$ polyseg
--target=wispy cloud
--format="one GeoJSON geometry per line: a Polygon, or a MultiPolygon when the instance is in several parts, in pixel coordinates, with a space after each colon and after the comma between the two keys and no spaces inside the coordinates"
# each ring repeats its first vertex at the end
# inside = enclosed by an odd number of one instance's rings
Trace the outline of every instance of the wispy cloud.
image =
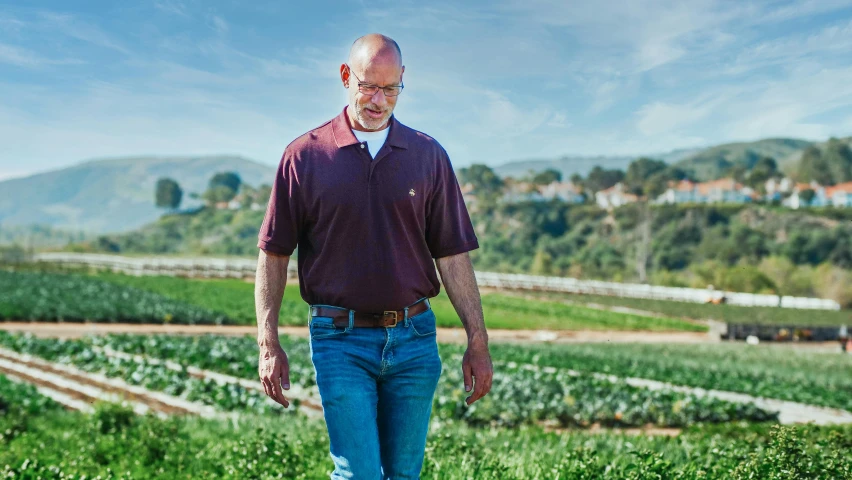
{"type": "Polygon", "coordinates": [[[79,64],[84,63],[80,60],[76,59],[51,59],[43,57],[31,50],[6,44],[0,43],[0,63],[21,67],[32,68],[38,68],[50,65],[62,65],[79,64]]]}
{"type": "Polygon", "coordinates": [[[189,17],[188,11],[186,6],[183,2],[176,0],[155,0],[154,3],[155,8],[164,12],[167,13],[187,18],[189,17]]]}
{"type": "Polygon", "coordinates": [[[496,165],[513,159],[581,154],[650,154],[677,148],[772,136],[818,137],[852,133],[852,22],[852,0],[770,0],[755,2],[654,0],[581,2],[570,0],[486,0],[336,4],[331,8],[273,2],[244,5],[222,0],[152,0],[93,11],[64,6],[61,12],[23,6],[0,10],[0,99],[0,144],[4,144],[0,173],[25,160],[41,165],[95,156],[138,153],[182,154],[233,151],[270,162],[291,139],[339,112],[346,100],[337,72],[353,39],[372,30],[386,33],[401,43],[407,87],[395,110],[400,120],[439,139],[459,166],[478,160],[496,165]],[[68,64],[86,62],[86,69],[68,64]]]}
{"type": "Polygon", "coordinates": [[[114,39],[98,27],[79,19],[75,16],[70,14],[47,11],[42,11],[39,15],[46,26],[65,35],[94,45],[113,50],[126,54],[130,53],[122,44],[114,39]]]}

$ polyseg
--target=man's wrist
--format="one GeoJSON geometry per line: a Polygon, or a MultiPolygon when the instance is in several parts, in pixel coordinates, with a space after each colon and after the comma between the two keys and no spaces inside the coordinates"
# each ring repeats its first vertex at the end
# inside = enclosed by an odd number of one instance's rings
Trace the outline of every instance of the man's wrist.
{"type": "Polygon", "coordinates": [[[468,346],[488,346],[488,336],[486,331],[477,331],[469,334],[468,339],[468,346]]]}
{"type": "Polygon", "coordinates": [[[259,347],[280,346],[280,342],[278,337],[273,335],[262,335],[257,337],[257,343],[259,347]]]}

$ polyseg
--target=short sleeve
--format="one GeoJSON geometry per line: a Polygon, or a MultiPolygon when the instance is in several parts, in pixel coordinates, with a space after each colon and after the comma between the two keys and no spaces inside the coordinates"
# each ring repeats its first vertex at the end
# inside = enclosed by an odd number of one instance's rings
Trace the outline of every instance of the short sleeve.
{"type": "Polygon", "coordinates": [[[304,215],[303,195],[300,189],[300,183],[292,157],[286,150],[279,164],[273,184],[264,219],[258,235],[258,247],[273,254],[291,256],[297,246],[302,230],[304,215]]]}
{"type": "Polygon", "coordinates": [[[479,244],[454,171],[448,156],[442,148],[440,149],[434,188],[429,204],[426,221],[426,240],[430,251],[433,258],[439,258],[458,254],[479,248],[479,244]]]}

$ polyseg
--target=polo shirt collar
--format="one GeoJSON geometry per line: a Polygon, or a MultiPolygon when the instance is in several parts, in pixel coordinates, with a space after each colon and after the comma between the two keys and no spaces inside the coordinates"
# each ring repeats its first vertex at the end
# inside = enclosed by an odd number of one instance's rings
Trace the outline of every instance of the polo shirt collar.
{"type": "MultiPolygon", "coordinates": [[[[340,148],[360,143],[352,131],[347,114],[348,104],[339,115],[332,120],[332,130],[336,145],[340,148]]],[[[396,120],[395,115],[392,114],[389,120],[390,126],[386,143],[392,146],[405,149],[408,149],[408,141],[402,124],[396,120]]]]}

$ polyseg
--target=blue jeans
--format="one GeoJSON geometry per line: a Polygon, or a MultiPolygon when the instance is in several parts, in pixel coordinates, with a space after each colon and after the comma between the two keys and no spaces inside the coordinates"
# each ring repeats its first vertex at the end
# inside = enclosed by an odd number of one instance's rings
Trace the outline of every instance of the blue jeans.
{"type": "Polygon", "coordinates": [[[436,319],[432,308],[413,316],[408,316],[406,307],[405,317],[394,327],[352,327],[353,310],[341,309],[349,312],[349,327],[334,326],[330,317],[312,316],[309,324],[311,360],[313,364],[330,441],[330,453],[335,467],[330,479],[380,480],[418,479],[422,466],[433,399],[442,368],[436,341],[436,319]]]}

